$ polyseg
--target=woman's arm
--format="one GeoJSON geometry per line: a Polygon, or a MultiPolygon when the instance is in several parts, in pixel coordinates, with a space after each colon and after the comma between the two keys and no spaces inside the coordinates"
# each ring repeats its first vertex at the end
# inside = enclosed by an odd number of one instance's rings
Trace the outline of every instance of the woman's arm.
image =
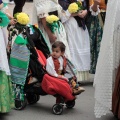
{"type": "Polygon", "coordinates": [[[87,10],[82,10],[80,13],[79,11],[77,16],[79,16],[81,18],[85,18],[85,17],[87,14],[87,10]]]}
{"type": "Polygon", "coordinates": [[[47,25],[45,16],[44,18],[41,18],[42,23],[44,28],[48,35],[49,39],[51,43],[55,42],[57,38],[54,33],[52,33],[50,29],[47,25]]]}
{"type": "Polygon", "coordinates": [[[100,4],[100,0],[94,0],[94,3],[91,8],[95,13],[98,9],[98,5],[100,4]]]}
{"type": "Polygon", "coordinates": [[[1,5],[0,3],[0,7],[1,11],[2,11],[7,15],[10,20],[10,24],[15,24],[16,23],[16,19],[14,19],[14,18],[11,14],[7,6],[4,7],[4,6],[3,2],[1,5]]]}

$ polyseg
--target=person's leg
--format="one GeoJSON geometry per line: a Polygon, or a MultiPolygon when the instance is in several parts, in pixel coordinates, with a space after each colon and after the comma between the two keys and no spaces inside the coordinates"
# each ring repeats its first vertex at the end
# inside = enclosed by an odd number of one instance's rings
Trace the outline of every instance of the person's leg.
{"type": "Polygon", "coordinates": [[[17,13],[22,12],[22,10],[26,0],[14,0],[15,4],[14,10],[13,11],[13,15],[17,13]]]}

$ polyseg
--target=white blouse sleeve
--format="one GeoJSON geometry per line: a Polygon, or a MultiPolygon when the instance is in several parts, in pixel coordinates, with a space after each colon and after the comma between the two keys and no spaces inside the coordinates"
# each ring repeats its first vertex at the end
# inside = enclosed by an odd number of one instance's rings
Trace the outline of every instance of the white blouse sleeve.
{"type": "Polygon", "coordinates": [[[97,16],[100,12],[99,5],[97,7],[97,11],[96,12],[92,10],[92,7],[93,5],[90,6],[90,11],[93,16],[97,16]]]}
{"type": "Polygon", "coordinates": [[[57,3],[52,0],[34,0],[34,4],[37,12],[37,16],[40,18],[46,17],[48,14],[48,12],[56,11],[57,9],[57,3]]]}
{"type": "Polygon", "coordinates": [[[60,17],[61,18],[61,22],[64,23],[65,22],[70,18],[71,14],[68,10],[64,11],[63,11],[60,17]]]}
{"type": "Polygon", "coordinates": [[[58,75],[55,70],[54,65],[52,58],[53,57],[49,57],[47,60],[46,66],[46,70],[48,73],[49,74],[53,76],[58,77],[58,75]]]}

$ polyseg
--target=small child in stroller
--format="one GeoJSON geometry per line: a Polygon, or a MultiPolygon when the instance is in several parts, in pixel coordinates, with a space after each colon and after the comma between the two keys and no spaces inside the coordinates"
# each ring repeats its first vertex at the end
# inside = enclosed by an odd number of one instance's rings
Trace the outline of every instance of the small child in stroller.
{"type": "Polygon", "coordinates": [[[45,68],[46,64],[46,59],[50,54],[49,49],[45,41],[45,39],[40,29],[35,27],[36,26],[32,25],[26,26],[27,25],[21,26],[18,22],[12,29],[12,31],[9,38],[13,38],[11,36],[17,28],[18,29],[18,33],[16,38],[13,43],[10,55],[10,66],[12,79],[13,87],[15,95],[15,109],[20,110],[26,107],[27,104],[33,104],[37,102],[40,98],[40,96],[46,95],[49,94],[54,96],[58,98],[59,97],[62,99],[54,105],[53,104],[52,110],[54,114],[58,115],[62,113],[63,109],[63,103],[68,108],[73,108],[75,104],[75,98],[76,98],[72,93],[72,88],[71,90],[69,83],[64,80],[62,80],[63,78],[60,80],[60,78],[52,76],[47,73],[45,68]],[[33,30],[33,33],[30,31],[33,30]]]}
{"type": "Polygon", "coordinates": [[[67,80],[69,79],[64,76],[64,75],[66,72],[67,60],[65,56],[64,55],[65,51],[65,47],[64,43],[60,41],[56,41],[52,46],[52,52],[51,56],[47,59],[46,66],[46,71],[51,75],[56,77],[61,78],[64,80],[68,81],[70,83],[73,93],[73,95],[78,95],[83,92],[86,90],[84,88],[79,86],[74,79],[74,78],[67,80]]]}

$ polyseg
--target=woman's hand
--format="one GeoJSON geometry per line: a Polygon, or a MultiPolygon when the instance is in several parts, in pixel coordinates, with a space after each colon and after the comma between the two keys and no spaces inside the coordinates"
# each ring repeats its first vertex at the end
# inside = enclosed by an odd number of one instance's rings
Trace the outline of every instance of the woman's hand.
{"type": "Polygon", "coordinates": [[[10,21],[10,24],[13,25],[17,23],[16,19],[12,18],[10,21]]]}
{"type": "Polygon", "coordinates": [[[62,75],[58,75],[58,78],[60,78],[66,81],[67,82],[69,82],[68,78],[67,78],[62,75]]]}
{"type": "Polygon", "coordinates": [[[48,32],[48,36],[51,43],[54,43],[55,42],[57,38],[55,34],[51,32],[48,32]]]}
{"type": "Polygon", "coordinates": [[[94,5],[93,3],[92,9],[95,13],[96,12],[98,8],[99,3],[100,5],[101,0],[94,0],[94,5]]]}
{"type": "Polygon", "coordinates": [[[3,4],[4,3],[0,4],[0,11],[3,7],[3,4]]]}
{"type": "Polygon", "coordinates": [[[83,10],[79,12],[78,11],[78,15],[80,18],[84,18],[87,14],[87,10],[83,10]]]}

